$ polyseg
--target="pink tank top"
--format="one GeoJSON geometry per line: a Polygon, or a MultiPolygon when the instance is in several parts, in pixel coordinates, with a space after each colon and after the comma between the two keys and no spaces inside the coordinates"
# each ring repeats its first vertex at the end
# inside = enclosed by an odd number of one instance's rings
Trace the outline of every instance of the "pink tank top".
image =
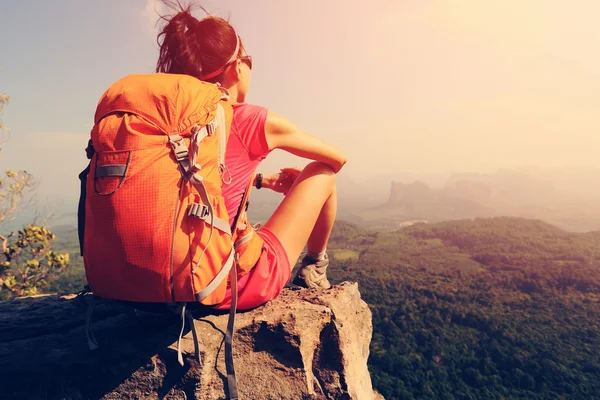
{"type": "Polygon", "coordinates": [[[233,119],[226,150],[225,163],[232,177],[231,183],[223,185],[223,194],[231,225],[240,205],[241,200],[251,175],[255,172],[259,164],[270,153],[265,134],[265,126],[268,110],[264,107],[243,103],[233,105],[233,119]]]}

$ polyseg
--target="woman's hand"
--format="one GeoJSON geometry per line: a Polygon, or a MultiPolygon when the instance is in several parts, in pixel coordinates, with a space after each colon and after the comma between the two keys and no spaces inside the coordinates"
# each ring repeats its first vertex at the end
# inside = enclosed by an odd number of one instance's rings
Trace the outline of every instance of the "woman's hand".
{"type": "Polygon", "coordinates": [[[286,195],[292,187],[298,176],[302,172],[302,168],[292,167],[288,168],[282,168],[278,174],[263,175],[263,181],[262,186],[270,189],[276,192],[286,195]]]}

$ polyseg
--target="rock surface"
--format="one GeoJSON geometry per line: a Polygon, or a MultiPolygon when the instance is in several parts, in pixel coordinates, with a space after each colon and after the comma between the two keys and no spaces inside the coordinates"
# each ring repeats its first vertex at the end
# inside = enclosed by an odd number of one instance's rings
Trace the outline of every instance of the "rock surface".
{"type": "MultiPolygon", "coordinates": [[[[115,302],[100,301],[95,310],[93,327],[100,349],[93,351],[88,350],[84,332],[84,305],[75,295],[26,298],[0,303],[0,375],[1,399],[225,399],[224,335],[228,315],[203,315],[201,311],[194,313],[203,363],[195,362],[192,335],[188,329],[182,343],[185,363],[183,367],[178,364],[176,348],[180,325],[179,318],[173,313],[159,314],[140,311],[135,312],[115,302]]],[[[365,302],[361,300],[357,284],[345,282],[327,291],[285,289],[277,299],[258,309],[237,314],[234,354],[240,399],[348,399],[369,400],[381,397],[373,391],[367,365],[372,330],[371,313],[365,302]]]]}

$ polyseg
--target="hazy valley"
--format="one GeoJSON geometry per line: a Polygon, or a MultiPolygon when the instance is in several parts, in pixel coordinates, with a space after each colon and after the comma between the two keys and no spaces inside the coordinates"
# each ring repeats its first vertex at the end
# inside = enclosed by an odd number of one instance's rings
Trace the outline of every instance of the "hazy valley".
{"type": "MultiPolygon", "coordinates": [[[[435,223],[450,220],[484,217],[511,216],[543,220],[566,230],[574,232],[586,232],[600,229],[600,170],[569,168],[548,169],[532,167],[500,170],[493,173],[462,173],[433,175],[403,174],[376,176],[369,180],[355,180],[342,174],[338,180],[339,218],[366,227],[386,230],[395,229],[417,222],[435,223]]],[[[279,195],[255,190],[252,196],[253,206],[250,211],[256,220],[264,220],[270,215],[281,199],[279,195]]]]}
{"type": "MultiPolygon", "coordinates": [[[[545,171],[506,170],[490,174],[457,174],[444,177],[425,177],[405,176],[403,181],[379,178],[369,182],[355,182],[341,175],[339,181],[340,210],[329,248],[331,257],[330,278],[335,283],[347,280],[358,281],[361,294],[372,310],[374,328],[369,366],[375,388],[388,399],[584,399],[600,398],[600,360],[597,353],[600,343],[600,216],[598,206],[597,170],[578,175],[545,171]]],[[[56,250],[71,252],[71,267],[51,283],[48,290],[54,292],[77,292],[86,284],[79,252],[75,224],[76,201],[64,203],[57,211],[53,226],[56,250]]],[[[264,220],[281,199],[280,195],[254,189],[250,209],[252,220],[264,220]]]]}

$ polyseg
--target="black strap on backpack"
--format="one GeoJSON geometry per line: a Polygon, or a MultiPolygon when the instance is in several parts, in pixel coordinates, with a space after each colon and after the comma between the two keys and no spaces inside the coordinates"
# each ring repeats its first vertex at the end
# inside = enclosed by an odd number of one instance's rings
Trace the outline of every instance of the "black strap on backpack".
{"type": "MultiPolygon", "coordinates": [[[[80,255],[83,256],[84,241],[85,221],[86,186],[87,178],[89,174],[91,167],[91,161],[85,169],[79,174],[80,186],[80,195],[79,199],[77,216],[78,224],[78,233],[80,248],[80,255]]],[[[91,160],[95,152],[91,139],[88,142],[87,148],[85,149],[87,158],[91,160]]]]}

